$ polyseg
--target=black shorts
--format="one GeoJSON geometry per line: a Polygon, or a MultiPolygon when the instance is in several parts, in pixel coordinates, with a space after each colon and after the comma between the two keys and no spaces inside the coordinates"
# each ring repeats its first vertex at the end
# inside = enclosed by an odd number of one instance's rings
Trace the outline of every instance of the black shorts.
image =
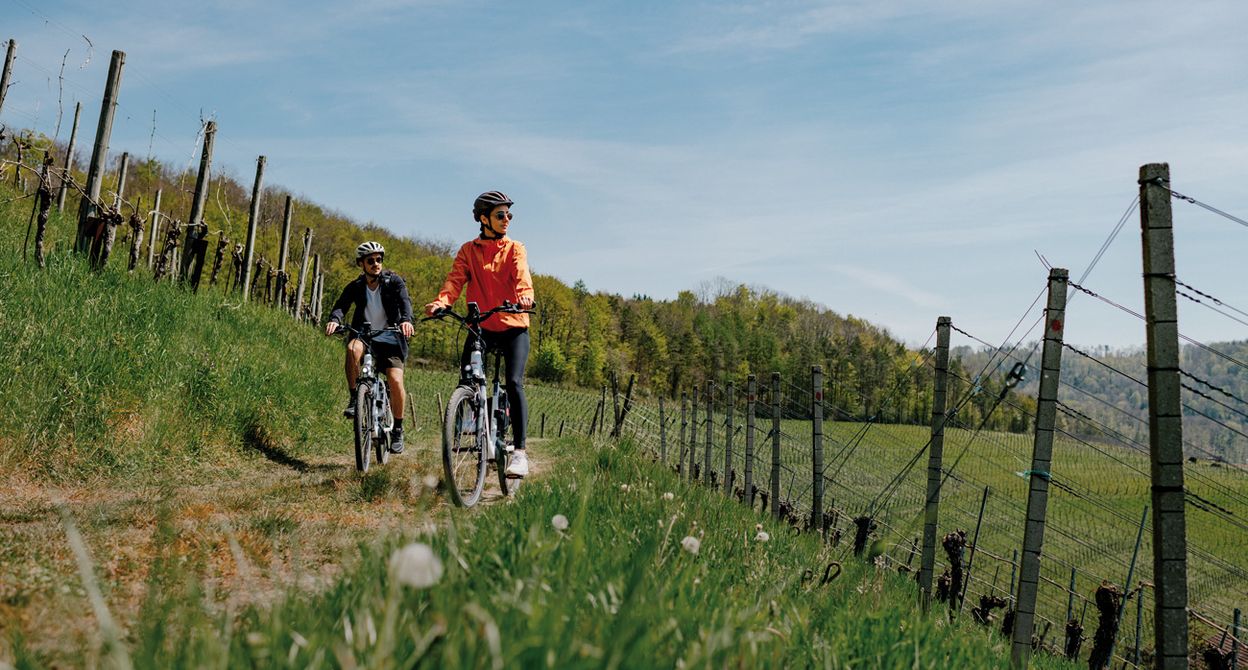
{"type": "Polygon", "coordinates": [[[405,357],[399,344],[386,340],[389,338],[383,338],[372,341],[372,351],[376,367],[381,371],[392,369],[403,369],[405,364],[405,357]]]}

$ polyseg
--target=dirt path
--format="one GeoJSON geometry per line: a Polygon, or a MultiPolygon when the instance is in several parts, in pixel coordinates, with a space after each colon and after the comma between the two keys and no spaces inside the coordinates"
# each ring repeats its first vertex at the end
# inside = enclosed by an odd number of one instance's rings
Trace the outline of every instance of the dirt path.
{"type": "MultiPolygon", "coordinates": [[[[3,474],[6,485],[0,492],[0,661],[13,658],[6,646],[14,631],[20,631],[30,647],[53,654],[59,649],[80,649],[91,642],[95,628],[56,502],[62,501],[88,544],[99,581],[114,617],[125,627],[136,619],[146,592],[150,569],[159,555],[185,561],[219,602],[269,602],[291,587],[320,589],[357,558],[359,542],[377,541],[398,531],[433,523],[448,510],[436,487],[441,471],[439,448],[430,440],[420,440],[404,454],[362,476],[356,473],[350,453],[311,459],[292,458],[283,454],[248,455],[239,466],[187,476],[178,484],[96,482],[89,485],[55,487],[3,474]],[[234,546],[242,551],[242,570],[234,546]]],[[[489,471],[483,508],[502,499],[494,470],[489,471]]]]}

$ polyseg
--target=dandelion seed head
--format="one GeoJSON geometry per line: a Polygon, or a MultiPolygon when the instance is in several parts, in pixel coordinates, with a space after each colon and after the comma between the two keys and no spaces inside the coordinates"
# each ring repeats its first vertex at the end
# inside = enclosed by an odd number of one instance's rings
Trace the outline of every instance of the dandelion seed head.
{"type": "Polygon", "coordinates": [[[423,543],[413,542],[392,553],[389,562],[390,575],[401,584],[415,588],[427,588],[437,583],[443,575],[443,565],[440,559],[434,552],[430,546],[423,543]]]}
{"type": "Polygon", "coordinates": [[[569,526],[569,522],[566,516],[560,514],[556,514],[551,519],[552,526],[558,531],[565,531],[569,526]]]}
{"type": "Polygon", "coordinates": [[[688,552],[695,555],[699,553],[701,541],[697,538],[692,536],[686,536],[681,542],[682,548],[688,552]]]}

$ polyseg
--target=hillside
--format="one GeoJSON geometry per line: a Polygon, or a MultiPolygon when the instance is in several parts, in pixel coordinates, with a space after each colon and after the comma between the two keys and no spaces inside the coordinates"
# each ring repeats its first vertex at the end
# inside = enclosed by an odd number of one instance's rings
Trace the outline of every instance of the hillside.
{"type": "MultiPolygon", "coordinates": [[[[1148,444],[1148,390],[1141,382],[1147,381],[1147,357],[1142,348],[1118,349],[1095,347],[1081,355],[1068,349],[1063,352],[1059,399],[1073,410],[1058,414],[1059,427],[1081,436],[1132,447],[1148,444]]],[[[1191,375],[1183,377],[1184,431],[1185,451],[1190,458],[1248,464],[1248,401],[1248,372],[1240,362],[1248,361],[1248,341],[1210,343],[1204,348],[1185,343],[1181,349],[1181,366],[1191,375]]],[[[988,348],[958,347],[951,353],[959,359],[967,378],[986,368],[992,353],[988,348]]],[[[1033,368],[1019,390],[1029,401],[1038,390],[1038,376],[1033,368]]],[[[1039,348],[1036,343],[1026,343],[1010,356],[1010,363],[1026,358],[1026,352],[1039,348]]],[[[1007,365],[995,374],[999,377],[1011,366],[1007,365]]]]}
{"type": "MultiPolygon", "coordinates": [[[[544,382],[598,388],[614,374],[623,380],[635,374],[638,395],[674,397],[702,379],[777,371],[789,378],[804,377],[812,364],[822,364],[828,373],[829,392],[844,416],[924,424],[930,414],[930,394],[924,376],[912,364],[910,352],[881,326],[761,287],[749,287],[722,280],[665,300],[594,292],[582,281],[537,274],[535,280],[540,312],[534,323],[530,375],[544,382]]],[[[363,239],[376,239],[386,245],[388,266],[406,278],[414,303],[421,306],[437,293],[458,243],[398,236],[378,226],[360,223],[271,184],[262,190],[256,254],[265,269],[277,262],[286,196],[293,196],[289,270],[293,272],[301,260],[303,230],[312,229],[312,254],[319,254],[326,277],[325,310],[345,283],[357,275],[352,250],[363,239]]],[[[161,192],[161,213],[178,220],[188,217],[196,172],[150,159],[130,162],[124,190],[124,214],[150,212],[157,190],[161,192]]],[[[222,235],[233,244],[245,239],[251,188],[225,170],[213,169],[205,218],[209,233],[209,262],[222,235]]],[[[444,327],[421,327],[412,341],[413,354],[437,365],[454,363],[458,356],[456,333],[444,327]]],[[[120,157],[115,151],[104,179],[105,200],[116,192],[120,157]]],[[[46,137],[34,136],[25,154],[28,165],[51,144],[46,137]]],[[[437,238],[472,230],[469,221],[459,221],[438,229],[437,238]]],[[[203,290],[223,293],[230,272],[228,251],[219,282],[203,290]]],[[[995,416],[990,427],[1006,429],[1018,420],[995,416]]],[[[13,160],[17,154],[11,141],[0,146],[0,156],[13,160]]],[[[65,212],[77,212],[78,194],[70,190],[65,212]]],[[[117,248],[125,250],[129,232],[121,226],[117,248]]],[[[53,248],[70,243],[64,235],[50,238],[53,248]]],[[[530,256],[540,267],[541,249],[530,249],[530,256]]],[[[34,173],[23,173],[32,188],[34,173]]],[[[53,152],[63,156],[64,146],[56,145],[53,152]]]]}

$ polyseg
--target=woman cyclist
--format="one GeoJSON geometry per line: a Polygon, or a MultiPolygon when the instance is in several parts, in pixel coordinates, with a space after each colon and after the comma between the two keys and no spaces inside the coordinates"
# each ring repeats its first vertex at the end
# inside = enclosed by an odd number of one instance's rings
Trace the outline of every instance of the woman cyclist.
{"type": "MultiPolygon", "coordinates": [[[[478,196],[473,205],[473,217],[480,227],[479,235],[461,246],[438,296],[424,308],[429,316],[455,303],[466,284],[467,302],[476,302],[483,311],[499,306],[506,301],[528,310],[534,303],[534,292],[524,244],[507,237],[513,201],[500,191],[489,191],[478,196]]],[[[515,451],[505,473],[510,477],[525,477],[529,472],[525,443],[528,414],[523,379],[530,346],[528,314],[497,313],[480,325],[487,347],[501,352],[505,360],[506,389],[511,403],[510,415],[515,437],[515,451]]],[[[461,369],[468,364],[476,337],[469,334],[461,358],[461,369]]]]}

